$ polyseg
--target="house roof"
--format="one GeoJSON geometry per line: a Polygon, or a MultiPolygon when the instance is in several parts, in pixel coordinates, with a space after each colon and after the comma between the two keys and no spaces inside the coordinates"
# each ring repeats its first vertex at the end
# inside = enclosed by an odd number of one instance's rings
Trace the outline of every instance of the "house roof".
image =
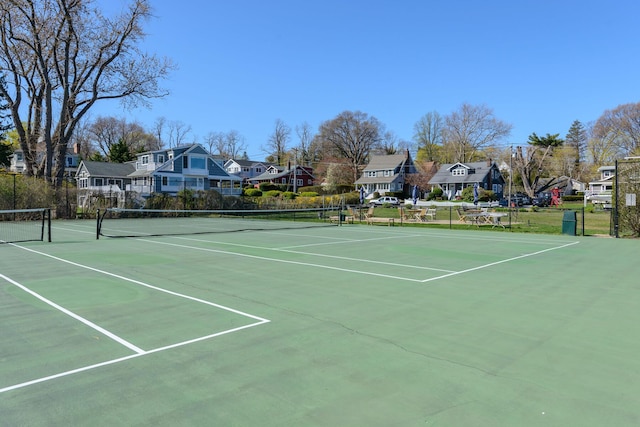
{"type": "Polygon", "coordinates": [[[476,162],[448,164],[443,164],[435,175],[430,179],[429,184],[458,183],[466,183],[470,184],[484,181],[487,175],[495,164],[494,162],[488,165],[486,161],[484,162],[476,162]],[[452,175],[451,170],[455,168],[456,166],[465,168],[474,173],[467,173],[464,175],[452,175]]]}
{"type": "Polygon", "coordinates": [[[356,184],[367,184],[386,183],[390,183],[401,180],[401,175],[398,174],[385,177],[369,177],[363,176],[359,178],[356,182],[356,184]]]}
{"type": "Polygon", "coordinates": [[[247,167],[251,167],[255,165],[263,165],[267,167],[272,165],[271,163],[267,162],[250,160],[236,159],[230,159],[225,162],[225,166],[229,163],[233,162],[241,166],[247,167]]]}
{"type": "Polygon", "coordinates": [[[364,171],[379,170],[384,170],[393,169],[404,162],[407,158],[405,154],[397,154],[393,155],[386,155],[372,156],[369,164],[365,167],[364,171]]]}
{"type": "Polygon", "coordinates": [[[120,177],[125,178],[133,172],[135,171],[135,166],[134,162],[120,163],[116,163],[92,161],[87,161],[83,160],[78,170],[81,170],[83,166],[91,176],[104,177],[120,177]]]}
{"type": "MultiPolygon", "coordinates": [[[[270,180],[291,175],[293,170],[293,169],[282,170],[282,168],[273,166],[281,172],[275,173],[266,172],[259,175],[255,177],[249,179],[249,181],[259,181],[270,180]]],[[[301,171],[312,178],[314,178],[312,174],[308,169],[301,166],[297,166],[296,169],[297,171],[301,171]]]]}

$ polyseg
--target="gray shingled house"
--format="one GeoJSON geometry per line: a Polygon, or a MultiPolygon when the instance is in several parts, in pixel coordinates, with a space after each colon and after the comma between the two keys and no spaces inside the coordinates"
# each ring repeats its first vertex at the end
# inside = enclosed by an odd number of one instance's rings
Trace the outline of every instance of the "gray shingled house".
{"type": "Polygon", "coordinates": [[[410,174],[416,174],[417,170],[408,151],[402,154],[372,156],[369,163],[365,168],[361,176],[355,183],[358,188],[363,186],[367,195],[377,192],[381,195],[391,192],[403,192],[406,198],[410,194],[408,186],[405,186],[406,176],[410,174]]]}
{"type": "Polygon", "coordinates": [[[445,196],[450,200],[460,196],[464,188],[468,187],[472,187],[477,183],[480,188],[493,191],[499,199],[503,197],[505,181],[496,163],[491,160],[483,162],[478,162],[447,164],[443,164],[438,171],[428,183],[434,187],[438,187],[442,189],[445,196]]]}

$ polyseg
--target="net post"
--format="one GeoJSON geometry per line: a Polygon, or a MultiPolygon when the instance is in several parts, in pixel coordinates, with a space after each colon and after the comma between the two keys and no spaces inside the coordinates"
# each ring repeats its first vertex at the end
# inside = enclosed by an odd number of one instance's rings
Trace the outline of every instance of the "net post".
{"type": "Polygon", "coordinates": [[[100,230],[100,209],[97,209],[96,212],[96,240],[99,240],[100,230]]]}
{"type": "Polygon", "coordinates": [[[50,242],[52,241],[51,232],[51,208],[47,208],[46,211],[47,230],[48,238],[48,242],[50,242]]]}

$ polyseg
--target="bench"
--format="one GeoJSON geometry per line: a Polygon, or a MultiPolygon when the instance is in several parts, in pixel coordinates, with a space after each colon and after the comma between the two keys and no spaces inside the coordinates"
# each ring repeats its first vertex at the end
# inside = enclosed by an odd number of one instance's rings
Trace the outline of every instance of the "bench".
{"type": "MultiPolygon", "coordinates": [[[[353,224],[354,222],[354,216],[346,215],[344,216],[343,217],[343,222],[353,224]]],[[[337,215],[333,216],[330,216],[329,219],[332,224],[334,222],[339,223],[340,221],[340,217],[337,215]]]]}
{"type": "Polygon", "coordinates": [[[394,218],[376,217],[367,217],[365,222],[369,225],[371,225],[374,223],[387,223],[388,226],[393,226],[394,224],[394,218]]]}

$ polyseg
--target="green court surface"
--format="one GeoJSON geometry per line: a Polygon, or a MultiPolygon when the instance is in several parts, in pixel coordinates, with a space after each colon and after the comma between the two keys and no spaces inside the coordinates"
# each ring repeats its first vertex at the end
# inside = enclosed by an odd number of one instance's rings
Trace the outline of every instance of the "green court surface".
{"type": "Polygon", "coordinates": [[[95,239],[94,221],[53,221],[53,241],[0,245],[0,426],[192,426],[640,426],[640,341],[636,335],[640,319],[639,240],[539,235],[470,230],[447,230],[362,225],[165,237],[95,239]]]}

